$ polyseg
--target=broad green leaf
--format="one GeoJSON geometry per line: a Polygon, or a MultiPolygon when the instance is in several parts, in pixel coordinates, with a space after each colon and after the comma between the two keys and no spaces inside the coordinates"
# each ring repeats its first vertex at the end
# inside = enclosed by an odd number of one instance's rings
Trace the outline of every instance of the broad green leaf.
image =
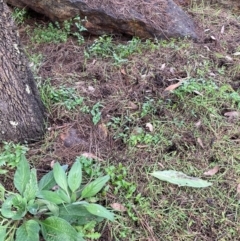
{"type": "Polygon", "coordinates": [[[53,171],[50,171],[50,172],[44,175],[39,182],[39,183],[38,187],[40,191],[43,190],[49,190],[55,186],[56,184],[56,182],[54,178],[53,171]]]}
{"type": "Polygon", "coordinates": [[[41,198],[49,201],[50,202],[54,203],[55,204],[59,204],[64,203],[64,200],[59,196],[57,192],[50,191],[46,190],[43,190],[39,192],[37,196],[39,197],[37,198],[41,198]]]}
{"type": "MultiPolygon", "coordinates": [[[[58,214],[58,206],[55,204],[48,201],[44,199],[38,199],[34,202],[37,204],[38,204],[38,213],[46,213],[47,210],[48,212],[48,210],[54,213],[54,216],[57,212],[58,214]]],[[[49,212],[48,213],[49,215],[49,212]]]]}
{"type": "Polygon", "coordinates": [[[23,223],[17,230],[16,233],[16,237],[15,241],[39,241],[39,233],[40,227],[38,223],[36,221],[32,220],[28,220],[28,221],[23,223]]]}
{"type": "Polygon", "coordinates": [[[26,215],[27,211],[27,204],[26,200],[19,195],[20,194],[16,194],[11,196],[10,196],[6,199],[2,205],[1,209],[1,213],[4,217],[13,219],[14,220],[19,220],[23,218],[26,215]]]}
{"type": "Polygon", "coordinates": [[[61,218],[57,217],[50,217],[43,221],[41,221],[41,229],[43,236],[46,241],[78,241],[78,237],[79,237],[77,232],[68,222],[61,218]]]}
{"type": "Polygon", "coordinates": [[[68,185],[72,192],[74,192],[80,187],[82,180],[82,167],[80,162],[78,161],[76,161],[72,166],[71,170],[69,172],[67,182],[68,180],[68,185]]]}
{"type": "Polygon", "coordinates": [[[58,205],[55,204],[50,202],[47,204],[47,207],[52,214],[52,215],[57,216],[59,216],[59,209],[58,205]]]}
{"type": "Polygon", "coordinates": [[[100,177],[95,180],[94,181],[90,183],[86,186],[84,188],[82,191],[81,196],[81,198],[88,198],[93,196],[97,194],[104,186],[108,181],[110,177],[108,176],[110,175],[105,175],[107,176],[100,177]]]}
{"type": "Polygon", "coordinates": [[[36,196],[38,192],[38,185],[36,169],[34,168],[32,169],[31,169],[30,173],[30,177],[29,181],[26,186],[25,190],[23,194],[23,197],[25,197],[27,201],[35,199],[36,196]]]}
{"type": "Polygon", "coordinates": [[[87,202],[83,202],[83,204],[67,204],[69,205],[60,206],[59,215],[59,216],[63,216],[70,215],[70,216],[74,215],[81,216],[85,216],[90,213],[86,209],[85,205],[89,204],[87,202]]]}
{"type": "MultiPolygon", "coordinates": [[[[39,182],[39,190],[49,190],[55,186],[56,184],[56,182],[54,178],[53,171],[50,171],[50,172],[44,175],[39,182]]],[[[68,166],[69,165],[63,165],[62,168],[65,172],[67,170],[68,166]]]]}
{"type": "Polygon", "coordinates": [[[7,226],[0,226],[0,241],[5,241],[6,239],[6,234],[7,226]]]}
{"type": "Polygon", "coordinates": [[[86,205],[86,208],[91,214],[105,218],[112,221],[114,220],[114,214],[102,206],[97,204],[90,204],[86,205]]]}
{"type": "Polygon", "coordinates": [[[65,172],[59,163],[58,162],[54,164],[53,168],[53,172],[54,178],[57,184],[68,194],[68,190],[67,177],[65,172]]]}
{"type": "Polygon", "coordinates": [[[80,225],[84,225],[94,220],[94,221],[99,222],[103,220],[103,218],[101,218],[92,214],[88,211],[87,210],[85,206],[85,205],[89,204],[86,202],[81,202],[83,203],[75,204],[70,204],[62,206],[60,206],[59,211],[59,216],[70,223],[72,223],[80,225]]]}
{"type": "Polygon", "coordinates": [[[35,215],[37,214],[39,207],[39,205],[37,204],[35,200],[30,200],[27,205],[27,211],[32,214],[35,215]]]}
{"type": "Polygon", "coordinates": [[[64,190],[60,189],[59,188],[56,192],[59,197],[66,203],[71,203],[71,198],[66,194],[64,190]]]}
{"type": "Polygon", "coordinates": [[[166,181],[171,183],[176,184],[180,186],[185,186],[198,188],[202,188],[207,187],[212,185],[212,183],[206,181],[195,177],[192,177],[188,176],[185,174],[184,173],[173,170],[167,170],[163,171],[156,171],[150,174],[153,176],[163,181],[166,181]]]}
{"type": "Polygon", "coordinates": [[[29,181],[30,177],[30,167],[28,162],[25,157],[26,156],[22,156],[21,160],[20,161],[17,166],[17,169],[14,176],[14,184],[17,189],[22,195],[25,190],[26,186],[29,181]]]}
{"type": "Polygon", "coordinates": [[[75,202],[77,199],[77,193],[75,192],[74,191],[71,195],[70,200],[71,198],[71,202],[75,202]]]}

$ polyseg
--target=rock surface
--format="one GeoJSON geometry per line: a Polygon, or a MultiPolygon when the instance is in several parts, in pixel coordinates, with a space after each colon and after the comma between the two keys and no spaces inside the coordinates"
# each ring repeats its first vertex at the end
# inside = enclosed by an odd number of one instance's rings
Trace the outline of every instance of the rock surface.
{"type": "Polygon", "coordinates": [[[21,7],[25,6],[32,9],[37,12],[41,13],[48,17],[53,21],[57,21],[61,22],[68,19],[75,17],[78,15],[82,18],[88,18],[84,25],[91,34],[99,35],[106,34],[124,34],[132,36],[137,36],[141,38],[157,38],[186,37],[197,39],[197,32],[192,19],[172,0],[138,0],[140,1],[131,0],[59,0],[7,0],[8,3],[14,6],[21,7]]]}

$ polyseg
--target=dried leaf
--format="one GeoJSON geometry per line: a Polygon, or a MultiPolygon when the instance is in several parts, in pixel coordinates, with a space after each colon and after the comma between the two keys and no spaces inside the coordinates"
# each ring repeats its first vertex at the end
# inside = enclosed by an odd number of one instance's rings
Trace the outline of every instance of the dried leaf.
{"type": "Polygon", "coordinates": [[[123,212],[124,212],[128,210],[121,204],[118,203],[114,203],[109,205],[114,209],[112,210],[123,212]]]}
{"type": "Polygon", "coordinates": [[[97,61],[98,60],[94,59],[91,64],[91,65],[95,65],[95,64],[97,61]]]}
{"type": "Polygon", "coordinates": [[[195,125],[198,129],[201,125],[201,120],[199,120],[199,121],[195,123],[195,125]]]}
{"type": "Polygon", "coordinates": [[[97,156],[92,153],[85,152],[80,155],[83,156],[87,158],[94,159],[96,159],[101,161],[103,160],[97,157],[97,156]]]}
{"type": "Polygon", "coordinates": [[[107,138],[108,134],[108,130],[107,126],[103,123],[98,125],[98,130],[101,137],[101,138],[105,140],[107,138]]]}
{"type": "Polygon", "coordinates": [[[164,70],[166,65],[165,62],[163,65],[162,63],[160,70],[164,70]]]}
{"type": "Polygon", "coordinates": [[[146,148],[150,146],[148,145],[137,145],[136,147],[141,149],[144,148],[146,148]]]}
{"type": "Polygon", "coordinates": [[[221,34],[223,34],[225,30],[225,26],[223,25],[221,29],[221,34]]]}
{"type": "Polygon", "coordinates": [[[232,59],[231,57],[227,55],[226,54],[225,59],[231,62],[233,61],[233,57],[232,59]]]}
{"type": "Polygon", "coordinates": [[[146,123],[146,128],[151,132],[153,132],[153,125],[150,123],[146,123]]]}
{"type": "Polygon", "coordinates": [[[164,169],[165,168],[163,164],[159,162],[158,161],[158,165],[162,168],[164,169]]]}
{"type": "Polygon", "coordinates": [[[67,133],[62,133],[60,134],[60,138],[63,142],[65,140],[67,135],[65,134],[67,133]]]}
{"type": "Polygon", "coordinates": [[[173,84],[167,87],[164,91],[164,92],[168,91],[172,91],[179,87],[182,83],[181,81],[177,82],[179,83],[173,84]]]}
{"type": "Polygon", "coordinates": [[[95,90],[96,89],[92,86],[88,86],[88,91],[90,92],[94,92],[95,90]]]}
{"type": "Polygon", "coordinates": [[[237,194],[240,194],[240,182],[237,186],[237,194]]]}
{"type": "Polygon", "coordinates": [[[207,51],[211,51],[210,50],[208,46],[204,46],[205,49],[206,47],[207,51]]]}
{"type": "Polygon", "coordinates": [[[204,171],[204,175],[208,176],[212,176],[216,174],[219,170],[219,166],[215,166],[215,167],[205,172],[204,171]]]}
{"type": "Polygon", "coordinates": [[[124,68],[123,68],[119,71],[124,75],[126,75],[126,72],[124,68]]]}
{"type": "Polygon", "coordinates": [[[201,138],[197,138],[197,141],[200,146],[204,149],[204,146],[202,141],[201,138]]]}
{"type": "Polygon", "coordinates": [[[203,94],[196,90],[193,91],[193,92],[198,95],[203,96],[203,94]]]}
{"type": "Polygon", "coordinates": [[[216,75],[215,73],[211,72],[208,74],[213,77],[217,76],[216,75]]]}
{"type": "Polygon", "coordinates": [[[175,68],[171,67],[170,69],[170,73],[173,74],[175,73],[175,68]]]}
{"type": "Polygon", "coordinates": [[[228,112],[224,113],[224,116],[231,118],[235,118],[239,117],[239,112],[235,111],[230,111],[232,112],[228,112]]]}
{"type": "Polygon", "coordinates": [[[139,109],[138,108],[138,105],[130,101],[129,101],[128,105],[130,109],[135,110],[139,109]]]}
{"type": "Polygon", "coordinates": [[[53,159],[50,164],[50,166],[52,169],[55,163],[55,161],[53,159]]]}
{"type": "Polygon", "coordinates": [[[232,54],[235,56],[239,56],[240,54],[240,52],[236,52],[232,54]]]}

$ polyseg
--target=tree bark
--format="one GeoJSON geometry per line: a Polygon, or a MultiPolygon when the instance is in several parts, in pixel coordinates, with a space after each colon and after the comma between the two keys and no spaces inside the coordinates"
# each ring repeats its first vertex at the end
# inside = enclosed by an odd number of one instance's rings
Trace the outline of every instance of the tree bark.
{"type": "Polygon", "coordinates": [[[29,142],[40,139],[44,134],[44,119],[45,121],[44,107],[39,95],[33,75],[28,65],[26,57],[23,50],[20,45],[19,35],[16,27],[13,21],[10,10],[4,2],[0,0],[0,141],[29,142]]]}

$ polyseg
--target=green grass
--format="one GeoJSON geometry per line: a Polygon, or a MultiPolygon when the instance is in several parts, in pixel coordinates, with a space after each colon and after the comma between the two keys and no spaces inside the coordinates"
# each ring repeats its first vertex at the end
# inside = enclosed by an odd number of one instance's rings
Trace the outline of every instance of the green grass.
{"type": "Polygon", "coordinates": [[[86,30],[82,24],[87,19],[80,19],[80,17],[75,17],[74,19],[65,21],[61,24],[57,22],[53,23],[49,23],[47,26],[41,25],[36,25],[36,27],[33,32],[28,31],[28,35],[30,36],[32,43],[38,43],[36,44],[47,43],[65,43],[70,35],[76,36],[78,44],[82,44],[84,42],[84,38],[80,33],[86,30]],[[72,27],[75,26],[75,30],[73,32],[72,27]]]}
{"type": "Polygon", "coordinates": [[[134,53],[141,53],[143,49],[148,49],[155,50],[159,48],[158,44],[156,44],[148,40],[143,43],[139,38],[134,38],[131,40],[126,43],[128,44],[115,44],[112,37],[110,36],[101,36],[97,39],[96,39],[92,45],[86,49],[85,54],[86,58],[95,57],[108,58],[112,58],[114,62],[114,65],[121,65],[127,62],[128,62],[128,57],[132,55],[134,53]]]}

